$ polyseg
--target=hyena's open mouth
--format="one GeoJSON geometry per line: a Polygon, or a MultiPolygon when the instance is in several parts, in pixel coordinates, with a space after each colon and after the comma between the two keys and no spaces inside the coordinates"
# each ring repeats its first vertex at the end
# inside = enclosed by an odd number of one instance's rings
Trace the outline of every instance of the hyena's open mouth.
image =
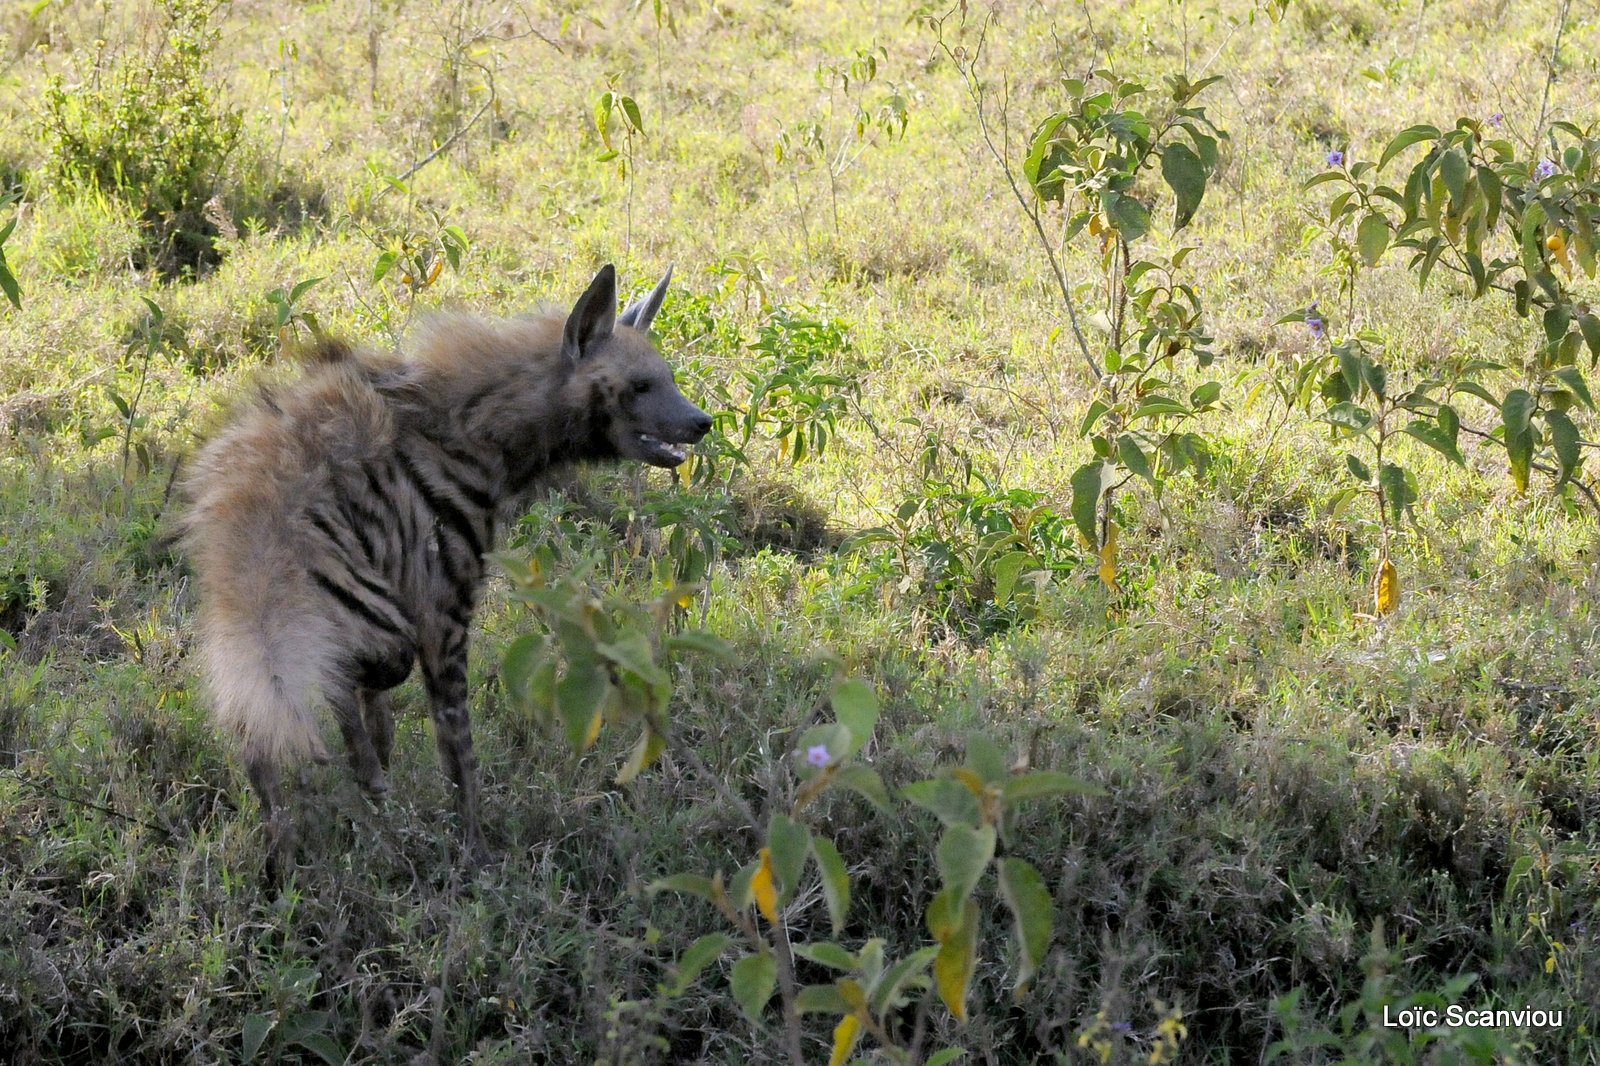
{"type": "Polygon", "coordinates": [[[637,438],[643,452],[641,457],[645,462],[665,468],[674,468],[686,460],[691,444],[682,442],[670,442],[646,433],[639,433],[637,438]]]}

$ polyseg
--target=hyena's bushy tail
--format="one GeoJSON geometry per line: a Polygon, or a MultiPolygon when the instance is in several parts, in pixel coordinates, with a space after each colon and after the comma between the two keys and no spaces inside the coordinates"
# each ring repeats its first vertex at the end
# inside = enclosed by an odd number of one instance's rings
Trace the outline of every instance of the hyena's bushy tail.
{"type": "Polygon", "coordinates": [[[284,618],[260,617],[271,612],[267,611],[220,616],[214,610],[201,622],[200,651],[217,724],[240,738],[245,763],[269,762],[280,764],[304,757],[324,762],[328,755],[314,711],[330,665],[319,652],[329,646],[328,635],[316,633],[316,618],[300,617],[292,634],[280,628],[284,618]]]}
{"type": "Polygon", "coordinates": [[[299,758],[328,759],[314,710],[334,669],[336,635],[322,612],[315,610],[304,570],[280,522],[247,522],[231,526],[215,520],[219,503],[237,503],[225,494],[226,487],[213,481],[202,489],[199,504],[190,514],[183,537],[199,584],[198,651],[216,723],[241,739],[246,763],[283,763],[299,758]]]}

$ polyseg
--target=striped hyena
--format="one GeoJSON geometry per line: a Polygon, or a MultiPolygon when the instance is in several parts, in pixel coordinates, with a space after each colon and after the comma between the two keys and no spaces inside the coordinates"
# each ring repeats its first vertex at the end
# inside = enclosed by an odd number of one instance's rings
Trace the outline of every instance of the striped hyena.
{"type": "Polygon", "coordinates": [[[268,823],[267,874],[276,883],[293,860],[293,832],[280,781],[283,764],[297,757],[328,758],[313,712],[319,702],[328,706],[341,729],[356,778],[369,795],[382,795],[395,732],[386,694],[420,662],[443,766],[453,784],[467,852],[475,863],[487,854],[478,817],[478,772],[466,704],[468,632],[499,510],[554,466],[588,460],[636,459],[659,467],[676,467],[711,426],[711,418],[682,395],[646,333],[664,298],[671,270],[649,295],[617,315],[614,267],[606,265],[567,315],[490,321],[461,315],[436,318],[406,354],[381,354],[323,341],[299,381],[262,391],[203,448],[184,479],[188,505],[179,533],[199,584],[199,652],[218,722],[241,737],[244,763],[268,823]]]}

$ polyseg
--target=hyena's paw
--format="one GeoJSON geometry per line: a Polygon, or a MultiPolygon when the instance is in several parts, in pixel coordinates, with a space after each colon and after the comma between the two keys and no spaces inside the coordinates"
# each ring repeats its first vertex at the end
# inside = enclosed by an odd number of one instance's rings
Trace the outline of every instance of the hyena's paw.
{"type": "Polygon", "coordinates": [[[378,801],[384,798],[390,792],[390,786],[384,773],[381,769],[374,767],[371,771],[358,777],[358,783],[364,793],[370,800],[378,801]]]}

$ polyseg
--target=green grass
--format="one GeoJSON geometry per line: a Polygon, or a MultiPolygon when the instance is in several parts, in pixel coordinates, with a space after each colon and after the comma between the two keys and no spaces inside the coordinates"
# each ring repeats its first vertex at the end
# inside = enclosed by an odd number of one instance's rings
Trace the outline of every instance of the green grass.
{"type": "MultiPolygon", "coordinates": [[[[1034,804],[1002,848],[1042,871],[1059,914],[1052,949],[1025,997],[1012,1000],[1009,920],[991,884],[978,892],[987,922],[968,1025],[933,1011],[936,1037],[988,1062],[1086,1061],[1147,1062],[1163,1004],[1184,1011],[1180,1062],[1258,1063],[1276,1040],[1302,1041],[1281,1062],[1335,1062],[1304,1042],[1320,1026],[1357,1062],[1600,1062],[1600,736],[1594,515],[1541,483],[1517,497],[1494,449],[1469,448],[1465,471],[1411,446],[1424,496],[1393,549],[1405,591],[1396,615],[1367,621],[1379,531],[1369,509],[1329,510],[1345,462],[1324,428],[1247,393],[1259,376],[1315,342],[1279,316],[1320,298],[1336,333],[1381,328],[1394,366],[1414,373],[1461,354],[1517,363],[1534,331],[1440,274],[1422,295],[1393,254],[1345,313],[1324,245],[1304,236],[1323,195],[1299,189],[1333,146],[1374,150],[1405,125],[1501,112],[1525,135],[1541,110],[1556,11],[1524,0],[1292,2],[1278,24],[1240,2],[1065,6],[1011,5],[990,36],[989,72],[1009,79],[1012,154],[1056,101],[1056,78],[1106,64],[1153,83],[1170,70],[1225,74],[1207,105],[1232,140],[1187,240],[1219,354],[1226,407],[1197,426],[1217,453],[1209,471],[1120,496],[1122,593],[1112,596],[1074,551],[1019,621],[981,582],[940,583],[884,550],[840,546],[925,488],[924,448],[1067,512],[1090,381],[1061,324],[1049,270],[981,139],[957,75],[906,5],[670,3],[678,28],[657,46],[650,5],[499,4],[312,5],[223,8],[213,86],[245,119],[222,180],[215,268],[153,274],[138,213],[113,192],[57,182],[39,102],[51,74],[72,83],[145,56],[163,31],[146,4],[0,7],[0,182],[25,194],[7,250],[24,308],[0,308],[0,820],[0,1059],[22,1062],[243,1062],[417,1062],[768,1062],[781,1055],[778,1022],[752,1027],[727,993],[725,959],[676,999],[657,995],[684,946],[720,924],[709,906],[645,887],[675,871],[732,872],[753,857],[753,840],[707,780],[670,755],[624,788],[610,783],[632,737],[608,734],[581,760],[513,712],[495,680],[499,651],[533,623],[492,585],[474,647],[473,701],[493,865],[464,878],[420,686],[403,687],[392,800],[373,809],[337,769],[311,769],[300,795],[305,867],[280,899],[262,892],[260,814],[187,662],[194,593],[161,537],[170,473],[250,380],[290,372],[267,293],[322,276],[301,302],[327,330],[382,344],[436,306],[509,314],[574,299],[598,263],[616,261],[631,292],[678,264],[659,330],[693,397],[734,382],[772,308],[810,308],[849,327],[820,359],[862,390],[825,453],[794,467],[759,434],[730,488],[733,531],[710,575],[704,622],[736,656],[674,668],[673,730],[754,807],[788,787],[783,757],[831,679],[830,652],[875,686],[884,707],[868,760],[896,788],[957,760],[977,729],[1025,760],[1100,784],[1107,794],[1034,804]],[[822,172],[773,160],[780,129],[830,114],[814,68],[883,45],[870,103],[892,86],[909,101],[907,136],[870,145],[838,180],[838,232],[822,172]],[[1561,1030],[1499,1030],[1479,1052],[1463,1032],[1432,1052],[1374,1024],[1382,1008],[1469,975],[1465,1006],[1563,1009],[1561,1030]],[[371,281],[383,245],[458,224],[472,248],[414,299],[395,276],[371,281]],[[632,189],[599,154],[591,113],[610,76],[644,109],[632,189]],[[169,341],[152,357],[125,481],[118,395],[134,394],[143,295],[165,309],[169,341]],[[482,105],[483,66],[492,69],[497,105],[400,191],[383,191],[482,105]]],[[[882,935],[896,953],[924,945],[938,825],[914,808],[892,820],[831,794],[819,812],[856,881],[846,944],[882,935]]],[[[606,557],[598,582],[641,600],[659,591],[651,564],[668,549],[650,517],[663,474],[587,470],[536,501],[518,539],[606,557]]],[[[1588,122],[1600,97],[1600,22],[1580,3],[1568,22],[1550,114],[1588,122]]],[[[795,938],[829,935],[817,903],[795,915],[795,938]]],[[[830,1027],[809,1016],[807,1052],[825,1062],[830,1027]]],[[[1068,275],[1089,287],[1096,267],[1079,255],[1068,275]]]]}

